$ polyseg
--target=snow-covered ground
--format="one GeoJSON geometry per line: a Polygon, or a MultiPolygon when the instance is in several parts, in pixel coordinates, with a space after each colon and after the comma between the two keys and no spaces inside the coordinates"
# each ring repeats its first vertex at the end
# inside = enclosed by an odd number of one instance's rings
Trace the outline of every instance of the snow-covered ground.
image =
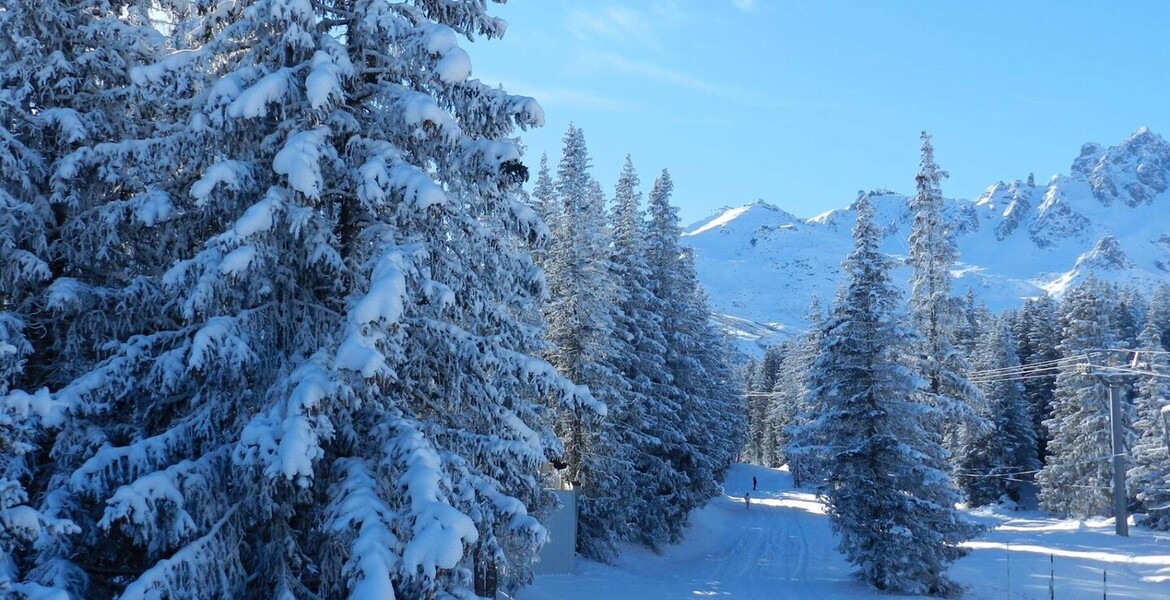
{"type": "MultiPolygon", "coordinates": [[[[838,553],[822,506],[811,493],[794,490],[787,471],[738,464],[729,472],[724,495],[693,515],[691,526],[682,544],[665,548],[661,556],[642,548],[628,547],[614,567],[580,560],[575,574],[543,576],[519,594],[519,600],[626,599],[648,600],[713,598],[822,600],[888,599],[898,597],[876,593],[850,578],[851,567],[838,553]],[[751,477],[758,477],[759,489],[753,493],[750,509],[745,509],[742,494],[751,488],[751,477]]],[[[976,600],[1007,599],[1049,599],[1050,572],[1057,600],[1098,600],[1107,592],[1107,599],[1146,600],[1170,598],[1170,536],[1131,528],[1131,538],[1114,537],[1111,520],[1071,521],[1054,519],[1040,513],[998,509],[975,511],[971,517],[994,527],[971,545],[972,553],[952,566],[949,575],[970,588],[964,598],[976,600]],[[1108,588],[1103,590],[1102,571],[1108,571],[1108,588]]]]}

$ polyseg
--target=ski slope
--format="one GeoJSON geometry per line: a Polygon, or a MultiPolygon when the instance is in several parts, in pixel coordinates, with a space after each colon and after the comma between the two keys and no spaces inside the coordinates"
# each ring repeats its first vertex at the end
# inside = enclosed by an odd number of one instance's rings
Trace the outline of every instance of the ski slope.
{"type": "MultiPolygon", "coordinates": [[[[657,554],[642,548],[628,546],[614,567],[581,560],[575,574],[542,576],[517,596],[521,600],[628,599],[648,600],[724,598],[790,600],[843,600],[900,598],[871,590],[851,578],[851,567],[837,551],[822,505],[808,491],[794,490],[788,472],[749,465],[735,465],[725,481],[726,494],[695,513],[684,541],[657,554]],[[745,508],[742,493],[751,489],[751,477],[758,477],[759,489],[752,494],[751,508],[745,508]]],[[[1057,600],[1100,600],[1106,591],[1109,600],[1149,600],[1170,598],[1170,534],[1159,535],[1131,527],[1131,538],[1117,538],[1110,520],[1078,521],[1057,520],[1036,512],[1015,512],[999,508],[974,511],[970,516],[990,527],[984,536],[970,543],[972,553],[952,566],[949,576],[969,587],[964,598],[976,600],[1009,599],[1049,599],[1050,572],[1057,600]],[[1108,570],[1108,588],[1103,590],[1102,571],[1108,570]]]]}

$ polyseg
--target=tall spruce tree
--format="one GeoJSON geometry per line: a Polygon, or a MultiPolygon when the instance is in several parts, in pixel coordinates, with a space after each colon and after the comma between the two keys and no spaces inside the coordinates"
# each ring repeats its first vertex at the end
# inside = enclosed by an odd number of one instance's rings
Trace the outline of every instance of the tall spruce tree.
{"type": "MultiPolygon", "coordinates": [[[[994,502],[1005,496],[1014,501],[1020,501],[1020,487],[1040,465],[1036,457],[1036,442],[1022,383],[1017,377],[1001,377],[988,375],[988,381],[979,384],[988,402],[987,418],[992,426],[974,440],[973,449],[966,457],[960,480],[971,505],[978,506],[994,502]]],[[[1009,322],[1003,317],[993,320],[980,338],[972,365],[978,371],[992,371],[1003,373],[1020,366],[1015,343],[1011,335],[1009,322]]]]}
{"type": "Polygon", "coordinates": [[[612,491],[630,507],[631,518],[624,534],[633,540],[655,548],[671,541],[673,525],[668,521],[676,493],[688,487],[685,475],[670,463],[673,452],[685,443],[685,436],[678,430],[679,395],[666,364],[666,341],[663,321],[666,304],[654,292],[653,274],[647,260],[647,235],[638,177],[631,160],[628,156],[615,187],[614,205],[610,214],[614,242],[610,258],[618,288],[615,343],[619,346],[615,364],[629,384],[629,395],[622,411],[610,410],[610,421],[614,421],[632,450],[628,456],[636,471],[632,488],[612,491]]]}
{"type": "Polygon", "coordinates": [[[772,407],[776,400],[774,389],[779,380],[780,371],[784,355],[784,348],[778,345],[767,348],[764,356],[748,383],[748,395],[746,399],[747,441],[745,455],[748,461],[758,465],[772,466],[776,459],[776,440],[772,407]]]}
{"type": "MultiPolygon", "coordinates": [[[[1079,517],[1111,515],[1112,506],[1110,490],[1112,476],[1110,410],[1103,385],[1079,363],[1070,362],[1061,363],[1057,378],[1051,417],[1044,423],[1050,434],[1047,462],[1037,475],[1041,508],[1054,514],[1079,517]]],[[[1059,349],[1063,358],[1081,358],[1086,351],[1110,347],[1108,285],[1090,277],[1066,293],[1061,305],[1060,326],[1062,331],[1059,349]]]]}
{"type": "Polygon", "coordinates": [[[963,354],[968,364],[975,362],[975,357],[979,352],[978,348],[984,335],[993,324],[994,317],[985,305],[976,300],[973,290],[969,290],[957,301],[957,324],[955,340],[956,346],[963,354]]]}
{"type": "Polygon", "coordinates": [[[701,506],[720,492],[722,476],[742,447],[745,425],[741,397],[729,365],[728,354],[721,338],[710,322],[706,298],[699,287],[692,256],[679,246],[680,231],[677,209],[669,203],[674,186],[668,172],[664,170],[655,182],[648,197],[647,258],[655,294],[662,303],[666,366],[674,388],[667,402],[678,406],[673,427],[682,435],[682,442],[669,450],[671,466],[683,475],[687,484],[684,488],[660,490],[671,499],[666,515],[672,542],[680,539],[691,509],[701,506]]]}
{"type": "Polygon", "coordinates": [[[482,2],[289,2],[265,0],[223,4],[197,0],[120,13],[122,19],[167,18],[171,54],[120,67],[133,78],[122,91],[150,122],[114,141],[84,139],[53,171],[54,201],[68,209],[74,230],[51,298],[61,313],[84,316],[109,306],[119,319],[77,320],[65,333],[51,400],[71,409],[39,459],[52,467],[35,482],[36,502],[45,514],[74,521],[81,533],[36,549],[29,576],[79,597],[418,597],[484,594],[475,574],[500,563],[509,577],[524,580],[544,531],[529,512],[548,502],[536,472],[556,443],[536,401],[551,396],[564,405],[594,405],[594,400],[536,357],[541,330],[522,318],[543,293],[542,281],[528,256],[510,251],[542,228],[514,191],[524,174],[511,131],[543,120],[536,103],[468,80],[470,65],[457,37],[502,36],[503,22],[488,16],[482,2]]]}
{"type": "Polygon", "coordinates": [[[956,301],[952,296],[951,270],[957,257],[954,241],[944,215],[944,203],[940,183],[947,175],[935,162],[931,136],[924,131],[921,135],[922,144],[920,170],[916,177],[918,191],[910,201],[909,207],[914,217],[909,242],[913,278],[909,304],[913,322],[920,332],[919,358],[922,362],[920,369],[927,382],[926,393],[946,417],[943,427],[945,444],[951,455],[952,465],[959,465],[966,461],[965,455],[976,450],[973,442],[986,431],[988,424],[983,416],[985,400],[977,387],[965,378],[970,366],[956,344],[957,328],[956,301]]]}
{"type": "Polygon", "coordinates": [[[142,217],[152,203],[132,194],[108,196],[96,185],[68,186],[79,163],[75,152],[89,145],[106,144],[137,132],[148,123],[126,89],[130,68],[157,53],[162,38],[149,24],[148,3],[132,1],[50,0],[43,2],[4,1],[0,7],[0,160],[4,172],[0,187],[0,593],[37,597],[49,596],[84,577],[73,568],[36,561],[37,548],[60,545],[79,532],[78,523],[44,503],[44,490],[56,460],[45,451],[79,407],[49,393],[96,359],[110,331],[126,332],[120,306],[128,297],[109,290],[110,280],[120,284],[137,278],[132,257],[160,242],[148,235],[127,235],[155,220],[142,217]],[[88,308],[71,312],[63,306],[74,295],[87,295],[88,308]],[[93,287],[77,284],[88,279],[93,287]]]}
{"type": "Polygon", "coordinates": [[[822,351],[813,368],[811,388],[823,407],[810,427],[810,437],[821,443],[819,461],[825,472],[820,488],[841,550],[858,569],[858,577],[879,590],[896,593],[949,595],[959,588],[942,574],[948,564],[967,553],[959,544],[973,537],[979,528],[963,520],[954,507],[960,496],[946,474],[947,464],[935,423],[939,409],[925,401],[911,353],[919,340],[900,314],[898,293],[889,278],[886,258],[878,251],[879,236],[869,198],[862,193],[856,204],[855,249],[842,265],[847,278],[826,325],[822,351]]]}
{"type": "Polygon", "coordinates": [[[1161,335],[1163,350],[1170,350],[1170,283],[1160,283],[1151,295],[1149,306],[1149,311],[1146,318],[1147,324],[1154,323],[1161,335]]]}
{"type": "Polygon", "coordinates": [[[1014,316],[1012,332],[1017,344],[1017,352],[1021,365],[1035,370],[1034,375],[1022,381],[1029,406],[1029,412],[1037,442],[1037,457],[1042,463],[1046,462],[1049,433],[1044,423],[1050,418],[1059,362],[1062,358],[1059,350],[1060,336],[1057,324],[1057,304],[1051,297],[1045,296],[1028,300],[1014,316]]]}
{"type": "Polygon", "coordinates": [[[1132,449],[1133,465],[1126,474],[1131,496],[1136,498],[1146,515],[1143,525],[1155,530],[1170,530],[1170,409],[1170,380],[1166,379],[1170,372],[1170,358],[1165,353],[1161,330],[1170,318],[1170,295],[1164,287],[1155,292],[1150,301],[1145,325],[1138,337],[1139,356],[1146,369],[1161,376],[1146,376],[1136,384],[1136,420],[1134,424],[1139,436],[1132,449]]]}
{"type": "Polygon", "coordinates": [[[556,212],[556,191],[548,163],[547,154],[541,154],[537,175],[530,198],[533,209],[543,222],[550,235],[542,239],[542,243],[533,244],[532,252],[535,261],[542,269],[544,267],[547,242],[555,226],[556,212]]]}
{"type": "Polygon", "coordinates": [[[1131,286],[1121,286],[1113,285],[1110,297],[1115,298],[1111,305],[1109,320],[1111,332],[1112,345],[1117,348],[1136,348],[1138,344],[1138,338],[1144,327],[1144,323],[1148,310],[1148,303],[1146,299],[1138,290],[1131,286]]]}
{"type": "Polygon", "coordinates": [[[587,386],[598,400],[615,409],[614,419],[602,421],[600,415],[577,407],[556,407],[557,431],[565,447],[566,477],[581,490],[579,552],[599,560],[610,561],[616,556],[617,545],[629,524],[631,507],[622,501],[623,492],[635,486],[632,460],[619,428],[628,425],[636,406],[629,396],[629,386],[616,365],[620,351],[616,338],[615,308],[619,297],[610,258],[611,241],[607,228],[604,201],[598,182],[590,175],[591,162],[582,130],[570,124],[563,138],[564,146],[555,181],[554,228],[545,263],[551,301],[544,307],[551,347],[546,357],[561,373],[579,385],[587,386]]]}
{"type": "Polygon", "coordinates": [[[796,407],[791,424],[787,427],[788,443],[784,450],[795,485],[799,487],[808,481],[818,482],[824,473],[817,462],[818,454],[817,449],[824,444],[815,437],[817,430],[810,426],[821,412],[822,406],[821,398],[812,391],[811,370],[821,352],[824,339],[825,319],[818,297],[813,296],[806,318],[809,326],[799,342],[798,350],[791,357],[792,365],[784,370],[794,389],[792,399],[796,407]]]}

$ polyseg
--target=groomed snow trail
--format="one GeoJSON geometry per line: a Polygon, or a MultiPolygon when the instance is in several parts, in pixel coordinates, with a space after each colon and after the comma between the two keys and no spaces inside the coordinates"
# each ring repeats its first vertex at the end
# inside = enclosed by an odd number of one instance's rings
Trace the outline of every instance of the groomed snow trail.
{"type": "Polygon", "coordinates": [[[577,574],[539,577],[535,585],[520,592],[520,600],[619,598],[760,598],[803,600],[853,598],[865,590],[849,577],[849,566],[836,551],[822,506],[811,493],[793,490],[788,472],[737,464],[724,483],[726,493],[692,515],[691,525],[682,544],[665,547],[660,555],[639,547],[627,547],[614,567],[579,560],[577,574]],[[752,495],[750,508],[745,507],[743,495],[746,491],[752,495]],[[753,475],[758,479],[758,491],[751,492],[753,475]]]}
{"type": "MultiPolygon", "coordinates": [[[[794,490],[788,472],[747,465],[734,465],[724,483],[725,494],[693,514],[684,542],[657,553],[629,545],[613,567],[581,559],[574,574],[543,576],[519,593],[518,600],[636,599],[641,600],[722,598],[784,600],[842,600],[903,598],[874,592],[851,578],[852,568],[837,551],[822,504],[807,490],[794,490]],[[744,508],[743,492],[752,493],[751,509],[744,508]],[[758,478],[758,491],[751,492],[751,477],[758,478]]],[[[972,553],[951,567],[950,576],[969,587],[965,600],[1048,600],[1049,571],[1053,569],[1056,600],[1097,600],[1102,598],[1102,570],[1109,570],[1108,600],[1149,600],[1170,598],[1170,534],[1158,534],[1131,528],[1131,538],[1114,538],[1110,520],[1066,521],[1035,513],[985,509],[971,515],[993,529],[971,544],[972,553]],[[1049,555],[1056,556],[1050,569],[1049,555]]]]}

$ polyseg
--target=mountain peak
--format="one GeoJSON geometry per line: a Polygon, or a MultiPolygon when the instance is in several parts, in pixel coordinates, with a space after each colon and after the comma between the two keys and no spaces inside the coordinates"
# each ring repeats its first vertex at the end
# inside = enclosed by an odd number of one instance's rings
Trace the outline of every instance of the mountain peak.
{"type": "Polygon", "coordinates": [[[1077,262],[1077,267],[1089,267],[1099,270],[1119,270],[1135,268],[1136,264],[1125,253],[1116,237],[1112,236],[1105,236],[1097,241],[1093,248],[1087,253],[1079,258],[1077,262]]]}
{"type": "Polygon", "coordinates": [[[1070,170],[1071,175],[1076,176],[1082,176],[1086,178],[1090,175],[1093,169],[1098,163],[1105,152],[1105,148],[1099,143],[1089,142],[1082,145],[1079,156],[1074,160],[1070,170]]]}
{"type": "Polygon", "coordinates": [[[1149,204],[1170,187],[1170,146],[1162,137],[1143,126],[1116,146],[1104,150],[1099,144],[1086,144],[1073,164],[1072,173],[1075,178],[1087,180],[1096,199],[1105,206],[1111,206],[1117,201],[1133,207],[1149,204]]]}
{"type": "Polygon", "coordinates": [[[692,224],[684,229],[683,236],[693,236],[714,229],[724,229],[733,225],[754,229],[763,224],[773,225],[788,224],[800,221],[797,217],[777,207],[762,200],[757,200],[751,203],[737,207],[724,207],[715,212],[712,216],[692,224]]]}
{"type": "Polygon", "coordinates": [[[1151,139],[1161,140],[1161,138],[1157,134],[1152,132],[1145,126],[1140,126],[1134,133],[1130,135],[1122,145],[1135,141],[1151,139]]]}

